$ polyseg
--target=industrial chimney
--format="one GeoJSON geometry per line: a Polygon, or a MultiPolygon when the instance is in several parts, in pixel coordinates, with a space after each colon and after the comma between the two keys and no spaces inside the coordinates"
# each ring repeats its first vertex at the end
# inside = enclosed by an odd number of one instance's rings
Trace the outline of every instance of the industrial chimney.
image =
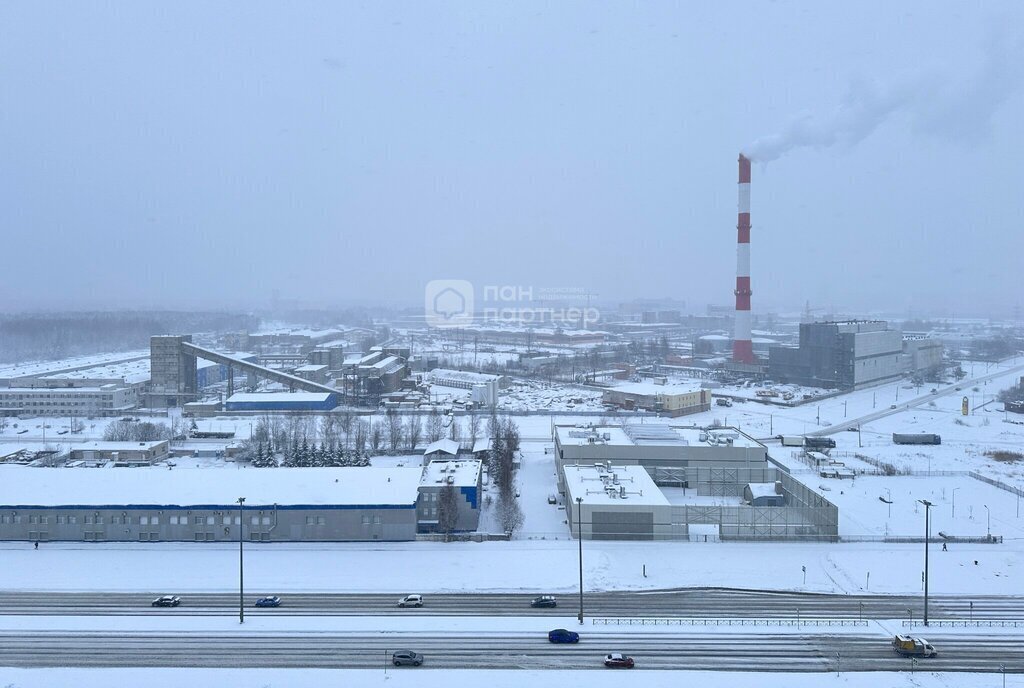
{"type": "Polygon", "coordinates": [[[748,158],[740,153],[739,160],[738,199],[738,221],[737,272],[735,294],[735,331],[733,347],[733,361],[752,364],[755,360],[752,347],[750,310],[751,298],[750,261],[750,196],[751,164],[748,158]]]}

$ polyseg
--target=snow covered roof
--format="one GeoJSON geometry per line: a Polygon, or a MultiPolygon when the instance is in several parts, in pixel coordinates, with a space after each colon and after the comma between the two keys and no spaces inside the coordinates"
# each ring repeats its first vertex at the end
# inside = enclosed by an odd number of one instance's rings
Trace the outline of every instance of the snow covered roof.
{"type": "Polygon", "coordinates": [[[21,505],[56,506],[86,505],[149,506],[197,506],[236,507],[238,496],[246,496],[246,508],[271,505],[364,506],[411,506],[416,503],[422,470],[418,467],[384,467],[237,469],[198,468],[194,469],[137,468],[85,469],[51,468],[34,468],[3,465],[0,483],[0,503],[4,508],[21,505]]]}
{"type": "Polygon", "coordinates": [[[492,438],[483,438],[475,441],[472,451],[474,454],[485,451],[490,451],[492,447],[493,442],[492,438]]]}
{"type": "Polygon", "coordinates": [[[307,364],[295,368],[295,372],[319,372],[327,369],[329,367],[327,365],[319,364],[307,364]]]}
{"type": "Polygon", "coordinates": [[[444,379],[483,383],[498,380],[500,376],[492,374],[480,373],[469,371],[461,371],[441,368],[437,368],[430,371],[429,376],[436,383],[443,385],[444,379]]]}
{"type": "Polygon", "coordinates": [[[630,394],[647,395],[670,395],[689,394],[699,392],[702,388],[697,384],[656,384],[653,382],[636,382],[619,384],[609,388],[608,391],[630,394]]]}
{"type": "Polygon", "coordinates": [[[424,455],[428,455],[437,452],[446,453],[454,456],[458,454],[460,447],[459,443],[450,439],[441,439],[428,445],[424,452],[424,455]]]}
{"type": "Polygon", "coordinates": [[[442,485],[447,482],[457,487],[477,485],[481,473],[482,461],[469,459],[455,461],[442,459],[430,461],[424,469],[421,484],[425,486],[435,486],[442,485]]]}
{"type": "Polygon", "coordinates": [[[142,442],[134,441],[98,441],[76,444],[70,447],[72,451],[128,451],[149,450],[167,444],[167,440],[159,440],[142,442]]]}
{"type": "Polygon", "coordinates": [[[756,499],[760,497],[774,497],[778,496],[775,483],[749,483],[746,487],[750,490],[752,498],[756,499]]]}
{"type": "Polygon", "coordinates": [[[567,503],[573,504],[577,497],[582,497],[584,505],[611,504],[657,506],[669,506],[669,501],[641,465],[613,465],[609,471],[606,464],[566,464],[563,470],[567,492],[567,503]],[[621,487],[625,487],[625,498],[621,497],[621,487]],[[612,489],[617,494],[613,498],[612,489]]]}
{"type": "Polygon", "coordinates": [[[285,402],[322,402],[327,401],[331,394],[326,392],[280,392],[278,393],[237,393],[228,398],[227,402],[243,403],[264,402],[270,402],[274,403],[285,402]]]}

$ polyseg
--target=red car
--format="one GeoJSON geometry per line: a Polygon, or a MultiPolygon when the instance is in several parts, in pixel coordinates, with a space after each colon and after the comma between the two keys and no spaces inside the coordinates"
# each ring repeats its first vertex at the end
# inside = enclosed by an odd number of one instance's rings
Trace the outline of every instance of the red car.
{"type": "Polygon", "coordinates": [[[619,653],[613,653],[605,656],[604,661],[605,667],[612,668],[634,668],[635,663],[633,658],[619,653]]]}

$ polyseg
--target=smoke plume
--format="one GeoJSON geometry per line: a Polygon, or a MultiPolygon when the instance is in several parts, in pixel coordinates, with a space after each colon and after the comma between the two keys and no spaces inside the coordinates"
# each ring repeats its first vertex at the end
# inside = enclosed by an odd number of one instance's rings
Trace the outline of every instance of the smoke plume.
{"type": "Polygon", "coordinates": [[[803,113],[785,126],[781,132],[758,139],[743,152],[750,159],[764,163],[775,160],[791,151],[802,148],[823,149],[838,145],[853,147],[891,119],[903,117],[916,131],[951,140],[974,142],[987,137],[993,117],[1001,105],[1019,89],[1024,71],[1024,44],[1018,39],[1012,42],[1005,36],[993,36],[986,46],[981,62],[967,73],[956,76],[934,72],[919,73],[908,78],[885,83],[858,81],[851,83],[841,103],[828,115],[803,113]]]}

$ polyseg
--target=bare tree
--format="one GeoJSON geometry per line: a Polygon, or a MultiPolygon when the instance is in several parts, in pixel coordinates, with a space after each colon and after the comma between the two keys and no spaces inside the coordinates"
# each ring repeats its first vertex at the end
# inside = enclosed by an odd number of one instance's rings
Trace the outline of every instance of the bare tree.
{"type": "Polygon", "coordinates": [[[375,420],[370,420],[369,439],[370,448],[374,454],[378,454],[383,440],[383,434],[380,421],[375,420]]]}
{"type": "Polygon", "coordinates": [[[319,433],[322,445],[327,447],[332,451],[339,445],[339,435],[338,418],[334,413],[329,413],[321,419],[319,425],[319,433]]]}
{"type": "Polygon", "coordinates": [[[347,447],[351,446],[352,442],[352,436],[353,426],[355,419],[354,414],[349,410],[347,409],[339,414],[339,420],[338,422],[342,432],[344,433],[344,445],[347,447]]]}
{"type": "Polygon", "coordinates": [[[474,445],[480,436],[481,430],[481,423],[480,416],[473,412],[469,417],[468,426],[470,444],[474,445]]]}
{"type": "Polygon", "coordinates": [[[354,430],[354,447],[355,451],[361,454],[366,450],[368,439],[371,433],[371,423],[365,420],[359,420],[355,421],[354,430]]]}
{"type": "Polygon", "coordinates": [[[170,431],[167,425],[148,422],[136,422],[119,420],[108,425],[104,430],[103,439],[107,441],[127,441],[144,442],[168,439],[170,431]]]}
{"type": "Polygon", "coordinates": [[[427,422],[427,440],[430,444],[444,438],[444,429],[442,416],[436,407],[432,407],[429,412],[427,422]]]}
{"type": "Polygon", "coordinates": [[[438,495],[438,529],[445,534],[447,542],[448,537],[456,528],[458,520],[458,497],[457,492],[454,486],[450,484],[445,484],[440,489],[438,495]]]}
{"type": "Polygon", "coordinates": [[[411,453],[415,451],[422,437],[422,424],[418,415],[410,415],[406,420],[405,436],[407,443],[408,451],[411,453]]]}
{"type": "Polygon", "coordinates": [[[387,438],[389,450],[392,455],[397,454],[402,438],[404,429],[402,423],[401,418],[394,409],[389,409],[386,413],[384,422],[387,438]]]}
{"type": "Polygon", "coordinates": [[[510,537],[522,527],[525,519],[517,500],[514,496],[502,494],[499,497],[497,505],[497,514],[499,522],[502,528],[510,537]]]}
{"type": "Polygon", "coordinates": [[[460,426],[461,424],[457,416],[451,415],[451,422],[449,428],[449,439],[458,442],[460,441],[460,426]]]}

